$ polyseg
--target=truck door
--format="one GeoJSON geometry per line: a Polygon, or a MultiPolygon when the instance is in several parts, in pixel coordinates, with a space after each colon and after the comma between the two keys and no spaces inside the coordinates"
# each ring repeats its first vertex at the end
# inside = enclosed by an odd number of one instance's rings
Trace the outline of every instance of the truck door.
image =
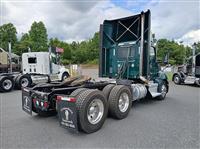
{"type": "Polygon", "coordinates": [[[59,71],[60,65],[58,63],[57,56],[55,54],[51,54],[51,58],[52,68],[52,74],[57,74],[59,71]]]}

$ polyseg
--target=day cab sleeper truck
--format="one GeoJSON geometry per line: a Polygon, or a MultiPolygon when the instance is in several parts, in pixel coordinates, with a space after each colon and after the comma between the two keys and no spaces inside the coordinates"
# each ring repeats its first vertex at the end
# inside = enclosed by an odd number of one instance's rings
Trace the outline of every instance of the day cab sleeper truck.
{"type": "Polygon", "coordinates": [[[59,54],[54,52],[51,52],[51,48],[49,48],[49,52],[33,52],[23,53],[22,55],[22,59],[21,72],[0,73],[0,91],[3,92],[7,92],[11,91],[14,87],[18,89],[21,89],[21,87],[30,87],[35,85],[39,83],[45,83],[55,81],[60,82],[58,81],[62,81],[68,77],[69,77],[69,70],[67,69],[59,63],[59,54]]]}
{"type": "Polygon", "coordinates": [[[127,117],[132,105],[132,101],[144,98],[156,98],[160,100],[165,98],[169,88],[167,78],[165,74],[159,70],[159,66],[156,60],[156,50],[152,45],[152,41],[150,29],[151,25],[150,11],[148,11],[129,17],[112,20],[105,20],[101,26],[100,24],[100,51],[99,76],[102,77],[111,78],[106,80],[94,81],[90,77],[82,76],[70,78],[59,84],[50,84],[52,83],[37,85],[32,88],[23,88],[22,93],[22,106],[23,110],[30,114],[33,112],[42,115],[49,115],[57,113],[59,118],[60,125],[68,129],[76,131],[82,130],[86,133],[91,133],[100,129],[104,123],[108,114],[114,118],[119,119],[123,119],[127,117]]]}

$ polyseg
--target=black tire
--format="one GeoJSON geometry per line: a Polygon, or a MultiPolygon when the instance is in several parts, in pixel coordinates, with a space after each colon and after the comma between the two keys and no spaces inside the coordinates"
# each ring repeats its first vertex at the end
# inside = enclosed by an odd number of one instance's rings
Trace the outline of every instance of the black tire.
{"type": "Polygon", "coordinates": [[[104,90],[102,90],[107,100],[108,100],[109,96],[111,91],[115,85],[113,84],[108,84],[110,85],[106,85],[103,89],[104,90]]]}
{"type": "Polygon", "coordinates": [[[11,77],[5,76],[0,76],[0,91],[3,92],[10,92],[14,87],[14,81],[11,77]]]}
{"type": "Polygon", "coordinates": [[[70,96],[75,97],[76,97],[81,93],[86,90],[88,89],[86,88],[79,88],[75,90],[70,94],[70,96]]]}
{"type": "Polygon", "coordinates": [[[126,118],[132,106],[132,95],[130,89],[126,86],[122,85],[118,85],[116,86],[111,90],[108,101],[109,105],[109,114],[113,117],[117,119],[121,119],[126,118]],[[119,103],[120,97],[122,93],[126,93],[127,96],[128,94],[128,100],[129,102],[126,110],[122,112],[119,108],[119,103]]]}
{"type": "Polygon", "coordinates": [[[163,82],[159,84],[158,87],[158,92],[161,93],[163,94],[159,96],[155,99],[161,100],[164,100],[168,91],[168,87],[165,81],[161,81],[163,82]],[[164,88],[164,92],[163,90],[164,88]]]}
{"type": "Polygon", "coordinates": [[[175,75],[173,78],[173,82],[178,85],[182,84],[181,83],[181,79],[179,75],[175,75]]]}
{"type": "Polygon", "coordinates": [[[83,91],[82,93],[78,95],[76,99],[77,99],[76,104],[77,111],[78,123],[79,129],[87,133],[91,133],[95,132],[100,129],[103,125],[107,116],[108,109],[107,100],[106,100],[104,95],[101,91],[97,90],[88,90],[90,89],[83,91]],[[90,103],[91,103],[96,99],[98,99],[102,104],[104,108],[103,107],[102,113],[103,113],[99,120],[94,124],[90,123],[88,119],[88,110],[90,103]]]}
{"type": "Polygon", "coordinates": [[[30,87],[32,83],[32,80],[30,76],[28,75],[19,75],[16,79],[15,84],[17,89],[21,89],[23,87],[30,87]],[[23,82],[26,81],[25,83],[23,82]]]}
{"type": "Polygon", "coordinates": [[[65,79],[69,77],[69,73],[65,72],[62,74],[62,80],[60,81],[64,81],[65,79]]]}

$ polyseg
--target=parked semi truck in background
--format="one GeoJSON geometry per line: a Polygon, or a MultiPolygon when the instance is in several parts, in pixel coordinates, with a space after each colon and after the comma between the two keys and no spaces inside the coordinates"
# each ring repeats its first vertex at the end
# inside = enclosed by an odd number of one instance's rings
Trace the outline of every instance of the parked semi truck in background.
{"type": "Polygon", "coordinates": [[[108,113],[114,118],[119,119],[123,119],[127,117],[132,105],[132,101],[144,98],[156,98],[160,100],[164,99],[169,89],[168,81],[166,76],[163,72],[159,70],[159,66],[156,59],[156,49],[153,47],[150,28],[151,28],[151,17],[149,9],[147,12],[124,18],[112,20],[105,20],[100,27],[100,51],[99,76],[107,78],[107,80],[101,80],[97,81],[93,80],[89,77],[83,76],[67,78],[64,82],[55,84],[49,83],[43,84],[39,84],[30,89],[26,87],[22,89],[22,107],[24,111],[30,114],[34,112],[40,115],[49,115],[58,113],[59,121],[60,125],[68,129],[77,131],[81,130],[87,133],[91,133],[100,129],[104,123],[108,113]]]}
{"type": "Polygon", "coordinates": [[[199,53],[195,55],[194,56],[195,51],[193,51],[193,56],[192,56],[187,59],[185,64],[181,66],[179,66],[177,72],[174,73],[172,79],[174,82],[174,83],[179,85],[180,84],[195,84],[199,86],[200,86],[200,53],[199,53]]]}
{"type": "Polygon", "coordinates": [[[14,87],[21,89],[21,87],[29,87],[36,84],[41,83],[45,83],[53,81],[62,81],[68,77],[69,77],[69,70],[60,64],[59,55],[55,53],[57,52],[52,52],[50,47],[49,52],[33,52],[23,53],[22,55],[21,70],[20,72],[16,72],[12,71],[12,64],[9,72],[0,73],[0,91],[3,92],[7,92],[11,91],[14,87]]]}
{"type": "Polygon", "coordinates": [[[0,48],[0,73],[8,73],[10,70],[10,66],[11,64],[12,62],[12,70],[15,72],[19,72],[21,69],[20,58],[21,57],[13,53],[10,53],[10,56],[8,51],[7,53],[4,49],[0,48]],[[10,64],[10,58],[8,57],[11,57],[11,62],[10,64]]]}

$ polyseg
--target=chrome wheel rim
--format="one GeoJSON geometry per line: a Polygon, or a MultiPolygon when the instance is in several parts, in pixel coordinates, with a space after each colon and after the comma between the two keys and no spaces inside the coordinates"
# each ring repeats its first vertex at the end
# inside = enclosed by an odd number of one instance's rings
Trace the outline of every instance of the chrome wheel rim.
{"type": "Polygon", "coordinates": [[[118,106],[120,111],[122,112],[126,112],[129,106],[129,98],[128,94],[124,92],[124,93],[121,94],[119,99],[118,106]]]}
{"type": "Polygon", "coordinates": [[[21,83],[22,88],[23,87],[27,87],[29,83],[28,79],[26,78],[22,78],[21,83]]]}
{"type": "Polygon", "coordinates": [[[99,99],[94,99],[89,105],[88,107],[87,114],[88,121],[92,124],[96,124],[102,119],[104,112],[104,107],[103,102],[99,99]]]}
{"type": "Polygon", "coordinates": [[[174,81],[177,85],[179,82],[179,77],[177,76],[175,76],[174,81]]]}
{"type": "Polygon", "coordinates": [[[166,97],[165,96],[167,92],[167,89],[165,85],[162,85],[161,87],[161,91],[162,97],[166,97]]]}
{"type": "Polygon", "coordinates": [[[3,81],[3,88],[7,90],[10,90],[8,89],[12,88],[12,81],[8,79],[7,79],[3,81]]]}
{"type": "Polygon", "coordinates": [[[68,78],[68,77],[69,76],[65,75],[61,78],[64,80],[68,78]]]}

